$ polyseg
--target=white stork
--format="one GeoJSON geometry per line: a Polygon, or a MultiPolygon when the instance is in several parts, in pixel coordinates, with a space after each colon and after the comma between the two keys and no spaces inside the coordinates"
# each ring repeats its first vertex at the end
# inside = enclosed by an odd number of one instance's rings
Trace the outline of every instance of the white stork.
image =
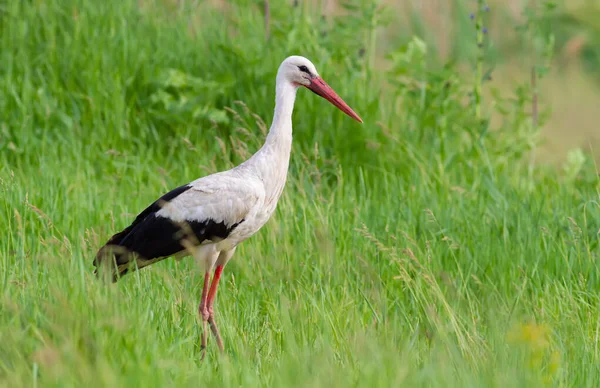
{"type": "Polygon", "coordinates": [[[224,267],[233,255],[238,244],[255,234],[269,219],[273,213],[286,182],[292,142],[292,113],[298,87],[304,86],[327,100],[352,118],[362,123],[361,119],[334,91],[318,74],[314,65],[306,58],[299,56],[290,56],[281,63],[276,78],[276,101],[273,121],[264,145],[248,160],[232,169],[206,176],[168,192],[140,213],[129,227],[112,236],[99,251],[94,261],[96,275],[101,267],[107,266],[112,275],[113,282],[131,270],[140,269],[170,256],[182,257],[191,255],[204,265],[205,275],[199,311],[203,324],[201,343],[202,358],[204,356],[207,342],[207,321],[221,351],[223,351],[222,339],[215,323],[213,306],[219,281],[224,267]],[[214,275],[211,284],[209,275],[214,267],[214,275]]]}

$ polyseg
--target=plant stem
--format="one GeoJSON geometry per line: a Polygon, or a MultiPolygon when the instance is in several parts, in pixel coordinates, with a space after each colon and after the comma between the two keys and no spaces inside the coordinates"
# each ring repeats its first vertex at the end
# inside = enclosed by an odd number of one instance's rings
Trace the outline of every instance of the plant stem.
{"type": "Polygon", "coordinates": [[[265,0],[264,3],[265,23],[265,32],[266,40],[268,41],[270,37],[270,4],[269,0],[265,0]]]}
{"type": "Polygon", "coordinates": [[[482,119],[482,111],[481,107],[482,99],[481,92],[482,94],[483,72],[484,48],[483,16],[481,11],[484,5],[484,0],[478,0],[477,2],[476,25],[476,41],[477,47],[476,70],[476,76],[474,92],[475,106],[475,113],[478,123],[481,123],[482,119]]]}

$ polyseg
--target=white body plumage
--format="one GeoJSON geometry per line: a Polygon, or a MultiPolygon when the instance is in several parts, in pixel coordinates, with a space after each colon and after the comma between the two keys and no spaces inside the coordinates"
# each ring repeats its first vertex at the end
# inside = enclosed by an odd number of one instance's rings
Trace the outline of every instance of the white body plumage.
{"type": "Polygon", "coordinates": [[[274,120],[264,145],[248,160],[232,169],[200,178],[190,183],[191,189],[173,199],[160,210],[156,215],[177,221],[199,221],[211,219],[229,226],[239,223],[225,239],[205,240],[195,255],[199,259],[205,263],[205,268],[209,271],[216,262],[214,257],[223,252],[218,263],[223,266],[231,256],[236,246],[259,231],[271,217],[275,210],[286,183],[292,143],[292,112],[298,87],[281,79],[285,63],[281,65],[277,80],[276,103],[274,120]]]}

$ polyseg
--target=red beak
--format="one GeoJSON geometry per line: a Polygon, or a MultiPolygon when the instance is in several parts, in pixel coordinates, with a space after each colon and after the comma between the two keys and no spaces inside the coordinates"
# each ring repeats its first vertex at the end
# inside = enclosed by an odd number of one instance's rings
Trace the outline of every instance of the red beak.
{"type": "Polygon", "coordinates": [[[364,122],[336,93],[321,77],[317,76],[311,80],[311,84],[306,87],[315,93],[324,98],[330,102],[343,112],[360,123],[364,122]]]}

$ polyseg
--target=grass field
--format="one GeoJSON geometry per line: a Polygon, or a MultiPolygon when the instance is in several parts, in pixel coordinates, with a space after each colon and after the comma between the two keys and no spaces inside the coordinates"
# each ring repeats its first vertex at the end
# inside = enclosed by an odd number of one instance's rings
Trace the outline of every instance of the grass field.
{"type": "Polygon", "coordinates": [[[244,1],[215,5],[160,1],[0,0],[0,288],[0,385],[8,387],[185,386],[297,386],[328,387],[365,386],[553,386],[594,387],[600,379],[600,275],[599,271],[600,185],[593,157],[573,152],[560,168],[533,165],[536,131],[531,125],[528,90],[520,86],[491,105],[471,98],[482,86],[452,67],[428,69],[424,45],[416,39],[406,46],[392,45],[389,69],[376,71],[377,21],[382,15],[366,2],[345,17],[331,17],[322,23],[310,7],[272,6],[270,36],[266,40],[262,9],[244,1]],[[107,287],[92,276],[92,260],[98,248],[160,194],[197,177],[236,165],[260,147],[270,122],[274,101],[274,78],[279,62],[292,53],[311,58],[322,75],[366,122],[360,126],[308,91],[299,91],[294,118],[294,145],[288,183],[275,216],[256,236],[242,244],[226,269],[216,304],[227,353],[220,357],[212,341],[205,361],[199,361],[199,320],[197,314],[202,277],[193,260],[166,260],[107,287]],[[490,129],[485,118],[493,114],[500,117],[490,129]]]}

